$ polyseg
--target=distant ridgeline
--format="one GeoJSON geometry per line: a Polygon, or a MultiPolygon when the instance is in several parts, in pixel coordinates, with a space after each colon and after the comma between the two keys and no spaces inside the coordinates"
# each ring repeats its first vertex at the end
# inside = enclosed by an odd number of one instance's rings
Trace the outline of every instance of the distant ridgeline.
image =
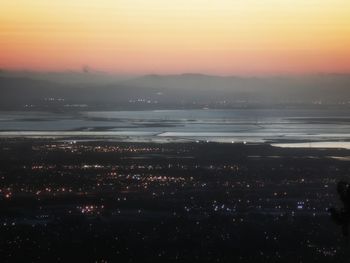
{"type": "Polygon", "coordinates": [[[54,78],[45,77],[39,73],[30,75],[11,74],[2,72],[0,76],[0,106],[1,110],[46,109],[54,110],[111,109],[147,109],[180,108],[232,108],[267,107],[296,107],[300,106],[313,107],[350,107],[350,75],[320,75],[298,76],[260,77],[224,77],[195,74],[169,75],[148,75],[141,77],[120,80],[111,78],[108,74],[104,79],[103,75],[83,77],[76,81],[71,81],[63,76],[54,78]]]}

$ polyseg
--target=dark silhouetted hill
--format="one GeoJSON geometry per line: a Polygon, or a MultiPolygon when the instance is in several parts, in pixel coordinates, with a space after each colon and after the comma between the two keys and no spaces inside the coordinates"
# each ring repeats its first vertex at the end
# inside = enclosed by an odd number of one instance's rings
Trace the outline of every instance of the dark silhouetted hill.
{"type": "Polygon", "coordinates": [[[31,105],[43,107],[68,107],[72,105],[85,104],[91,107],[139,108],[152,108],[201,107],[206,105],[212,107],[237,107],[258,105],[265,107],[283,106],[304,104],[309,105],[332,105],[345,106],[350,105],[350,75],[342,75],[285,76],[273,77],[240,77],[230,76],[226,77],[197,74],[183,74],[181,75],[148,75],[127,80],[113,82],[108,84],[98,81],[90,82],[86,80],[82,82],[58,82],[47,80],[42,78],[38,79],[14,76],[0,76],[0,101],[2,109],[18,109],[27,105],[31,105]]]}

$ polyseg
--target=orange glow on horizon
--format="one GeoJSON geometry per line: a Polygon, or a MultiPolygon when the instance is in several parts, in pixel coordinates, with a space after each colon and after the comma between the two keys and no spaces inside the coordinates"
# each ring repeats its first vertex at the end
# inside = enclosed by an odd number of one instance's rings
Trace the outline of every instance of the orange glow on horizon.
{"type": "Polygon", "coordinates": [[[346,0],[264,0],[220,0],[216,1],[204,0],[180,0],[172,2],[157,0],[102,0],[98,1],[66,0],[57,1],[41,0],[5,0],[0,3],[0,67],[7,69],[53,70],[80,69],[82,65],[89,65],[93,68],[109,72],[142,74],[147,73],[172,73],[195,72],[221,74],[317,73],[322,72],[350,73],[350,2],[346,0]]]}

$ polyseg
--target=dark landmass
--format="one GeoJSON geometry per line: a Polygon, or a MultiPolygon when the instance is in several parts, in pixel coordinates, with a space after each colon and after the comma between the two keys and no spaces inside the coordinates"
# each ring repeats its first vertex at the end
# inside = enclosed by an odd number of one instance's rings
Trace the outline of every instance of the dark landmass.
{"type": "Polygon", "coordinates": [[[341,231],[331,220],[327,211],[329,207],[339,205],[336,189],[337,182],[348,179],[350,174],[350,150],[340,149],[282,149],[260,144],[171,143],[167,144],[41,139],[0,139],[0,250],[1,262],[230,262],[349,262],[349,245],[342,236],[341,231]],[[340,161],[333,157],[344,157],[340,161]]]}
{"type": "Polygon", "coordinates": [[[287,107],[338,108],[350,108],[350,76],[337,74],[302,76],[248,77],[240,77],[230,76],[226,77],[195,74],[169,75],[151,75],[123,80],[106,75],[107,81],[103,81],[103,74],[95,75],[88,73],[76,76],[72,73],[67,75],[66,79],[70,78],[75,81],[59,81],[61,74],[57,73],[56,77],[44,73],[30,74],[20,73],[0,72],[0,110],[39,110],[62,111],[137,109],[165,109],[220,108],[283,108],[287,107]]]}

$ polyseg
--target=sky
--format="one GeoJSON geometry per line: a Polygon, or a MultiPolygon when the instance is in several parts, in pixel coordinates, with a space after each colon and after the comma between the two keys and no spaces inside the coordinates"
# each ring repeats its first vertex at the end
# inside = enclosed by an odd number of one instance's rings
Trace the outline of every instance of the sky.
{"type": "Polygon", "coordinates": [[[227,75],[244,74],[269,74],[350,73],[350,0],[178,0],[174,1],[154,0],[64,0],[57,1],[47,0],[0,0],[0,68],[12,70],[60,71],[69,70],[79,70],[85,66],[101,71],[124,74],[163,74],[192,72],[227,75]]]}

